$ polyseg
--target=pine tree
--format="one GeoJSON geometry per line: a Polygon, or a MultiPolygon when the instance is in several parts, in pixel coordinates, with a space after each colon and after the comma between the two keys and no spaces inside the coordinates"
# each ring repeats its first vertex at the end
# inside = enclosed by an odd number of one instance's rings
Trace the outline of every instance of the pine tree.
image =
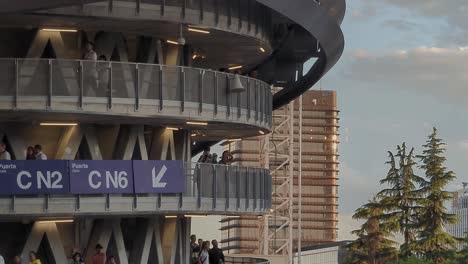
{"type": "Polygon", "coordinates": [[[383,209],[375,197],[371,201],[356,210],[353,216],[354,219],[366,220],[360,229],[352,231],[358,238],[346,247],[350,253],[347,259],[347,263],[374,264],[385,263],[389,260],[394,259],[397,254],[397,251],[394,246],[397,243],[389,239],[392,235],[387,222],[382,220],[383,209]]]}
{"type": "Polygon", "coordinates": [[[407,154],[406,144],[404,142],[401,146],[397,146],[397,152],[396,156],[389,150],[389,156],[390,160],[387,163],[390,167],[386,177],[379,182],[390,187],[382,190],[378,194],[382,205],[385,210],[383,217],[393,228],[392,232],[398,232],[402,234],[404,238],[404,242],[400,247],[400,256],[404,258],[411,256],[414,252],[415,230],[415,215],[421,201],[422,192],[416,187],[425,180],[414,174],[413,168],[416,164],[414,160],[414,151],[413,147],[407,154]],[[395,156],[398,160],[398,166],[397,168],[395,156]]]}
{"type": "Polygon", "coordinates": [[[422,184],[423,190],[427,195],[419,216],[418,230],[418,239],[417,243],[419,250],[436,263],[444,263],[445,258],[443,254],[445,250],[455,248],[457,239],[445,231],[445,226],[449,224],[454,224],[458,220],[456,216],[448,213],[444,203],[452,199],[452,194],[444,189],[448,184],[456,178],[455,174],[444,166],[446,159],[443,155],[445,151],[445,143],[438,137],[436,127],[426,141],[422,155],[417,156],[421,161],[422,165],[420,167],[425,173],[426,181],[422,184]]]}

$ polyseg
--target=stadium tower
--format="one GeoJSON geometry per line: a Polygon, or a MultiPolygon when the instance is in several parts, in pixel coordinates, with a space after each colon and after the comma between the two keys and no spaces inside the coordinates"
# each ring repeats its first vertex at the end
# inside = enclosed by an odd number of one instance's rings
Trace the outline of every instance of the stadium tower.
{"type": "Polygon", "coordinates": [[[1,186],[0,191],[0,253],[9,263],[15,255],[27,256],[29,251],[37,251],[43,263],[66,263],[73,251],[80,251],[88,261],[94,253],[95,245],[100,243],[108,256],[113,255],[119,263],[190,263],[189,241],[191,217],[207,215],[264,215],[270,210],[272,181],[268,170],[260,168],[193,163],[190,159],[204,148],[222,140],[249,137],[270,133],[272,126],[272,110],[287,104],[306,91],[334,66],[342,54],[344,41],[340,27],[345,11],[345,0],[105,0],[18,0],[0,2],[0,137],[12,159],[0,161],[1,186]],[[26,160],[28,146],[36,146],[34,157],[41,159],[47,156],[48,160],[26,160]],[[303,63],[311,59],[316,60],[312,68],[303,74],[303,63]],[[272,96],[271,86],[281,86],[282,90],[272,96]]]}

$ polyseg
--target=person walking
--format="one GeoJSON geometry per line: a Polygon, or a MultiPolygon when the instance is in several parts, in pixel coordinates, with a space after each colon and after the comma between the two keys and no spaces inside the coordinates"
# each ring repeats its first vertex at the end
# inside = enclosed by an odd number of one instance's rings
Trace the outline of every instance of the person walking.
{"type": "Polygon", "coordinates": [[[11,156],[9,152],[6,149],[6,144],[2,142],[0,142],[0,160],[11,160],[11,156]]]}
{"type": "Polygon", "coordinates": [[[41,264],[41,262],[39,258],[37,257],[37,253],[33,251],[32,250],[29,254],[29,264],[41,264]]]}
{"type": "Polygon", "coordinates": [[[34,147],[34,149],[35,159],[40,160],[47,160],[47,156],[42,152],[42,146],[40,144],[36,144],[34,147]]]}
{"type": "Polygon", "coordinates": [[[103,249],[102,245],[98,244],[97,244],[95,248],[96,252],[95,255],[92,256],[91,263],[94,264],[106,264],[106,262],[107,258],[105,253],[101,251],[103,250],[103,249]]]}
{"type": "Polygon", "coordinates": [[[28,146],[28,147],[26,151],[26,160],[35,160],[36,158],[36,157],[34,153],[34,148],[32,146],[28,146]]]}
{"type": "Polygon", "coordinates": [[[210,246],[210,242],[208,241],[204,241],[203,244],[202,249],[199,256],[199,264],[210,264],[209,257],[209,253],[208,253],[210,246]]]}
{"type": "Polygon", "coordinates": [[[222,251],[218,246],[218,244],[217,240],[212,240],[212,249],[209,250],[209,260],[211,264],[224,264],[225,260],[224,255],[222,251]]]}

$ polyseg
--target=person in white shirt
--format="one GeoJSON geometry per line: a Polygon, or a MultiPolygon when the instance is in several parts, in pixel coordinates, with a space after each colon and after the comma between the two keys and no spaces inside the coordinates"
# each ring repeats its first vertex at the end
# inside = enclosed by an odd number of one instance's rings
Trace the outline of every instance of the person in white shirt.
{"type": "Polygon", "coordinates": [[[36,145],[35,145],[34,149],[34,153],[36,157],[36,160],[47,160],[47,156],[42,152],[42,146],[38,144],[36,145]]]}
{"type": "Polygon", "coordinates": [[[98,74],[96,64],[97,58],[97,54],[94,50],[94,44],[88,41],[85,46],[85,52],[83,55],[83,60],[85,60],[83,63],[83,74],[84,80],[85,92],[84,96],[89,96],[93,97],[96,96],[98,85],[98,74]]]}
{"type": "Polygon", "coordinates": [[[210,242],[208,241],[204,241],[203,244],[202,250],[199,255],[199,263],[202,264],[209,264],[209,253],[208,253],[210,246],[210,242]]]}
{"type": "Polygon", "coordinates": [[[0,255],[0,264],[5,264],[5,261],[2,255],[0,255]]]}

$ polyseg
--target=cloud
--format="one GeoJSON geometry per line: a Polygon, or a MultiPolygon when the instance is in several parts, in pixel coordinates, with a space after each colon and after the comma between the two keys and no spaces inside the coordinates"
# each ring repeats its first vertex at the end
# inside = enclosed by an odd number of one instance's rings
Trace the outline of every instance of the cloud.
{"type": "Polygon", "coordinates": [[[340,214],[342,213],[347,214],[354,213],[355,209],[366,203],[373,195],[376,191],[379,185],[379,177],[371,177],[360,171],[356,169],[351,167],[344,161],[340,161],[339,170],[340,168],[340,182],[339,195],[342,199],[339,199],[340,209],[340,214]],[[349,199],[350,196],[353,199],[349,199]]]}
{"type": "Polygon", "coordinates": [[[463,140],[459,142],[458,141],[458,146],[460,149],[461,150],[465,152],[468,152],[468,140],[463,140]]]}
{"type": "Polygon", "coordinates": [[[409,0],[382,0],[387,4],[409,10],[411,12],[425,17],[442,19],[448,24],[448,30],[441,34],[440,39],[445,41],[445,44],[448,41],[458,44],[465,44],[468,40],[468,1],[464,0],[409,0]]]}
{"type": "Polygon", "coordinates": [[[338,219],[338,239],[339,241],[344,240],[352,240],[357,239],[355,235],[351,234],[351,231],[359,229],[363,221],[354,220],[352,217],[352,214],[339,214],[338,219]]]}
{"type": "Polygon", "coordinates": [[[372,3],[367,3],[369,4],[366,4],[361,7],[355,8],[357,9],[350,10],[351,17],[356,20],[366,20],[370,18],[375,17],[377,14],[378,7],[372,3]]]}
{"type": "Polygon", "coordinates": [[[375,88],[382,87],[386,89],[399,89],[408,90],[425,95],[429,94],[446,101],[464,104],[468,103],[468,47],[448,48],[426,47],[421,47],[410,50],[397,50],[381,55],[374,55],[362,52],[354,53],[351,64],[344,76],[348,79],[375,84],[375,88]]]}
{"type": "Polygon", "coordinates": [[[383,22],[383,26],[389,28],[398,30],[403,31],[408,31],[416,29],[419,25],[416,23],[410,22],[405,20],[397,19],[390,19],[392,20],[387,20],[383,22]]]}

